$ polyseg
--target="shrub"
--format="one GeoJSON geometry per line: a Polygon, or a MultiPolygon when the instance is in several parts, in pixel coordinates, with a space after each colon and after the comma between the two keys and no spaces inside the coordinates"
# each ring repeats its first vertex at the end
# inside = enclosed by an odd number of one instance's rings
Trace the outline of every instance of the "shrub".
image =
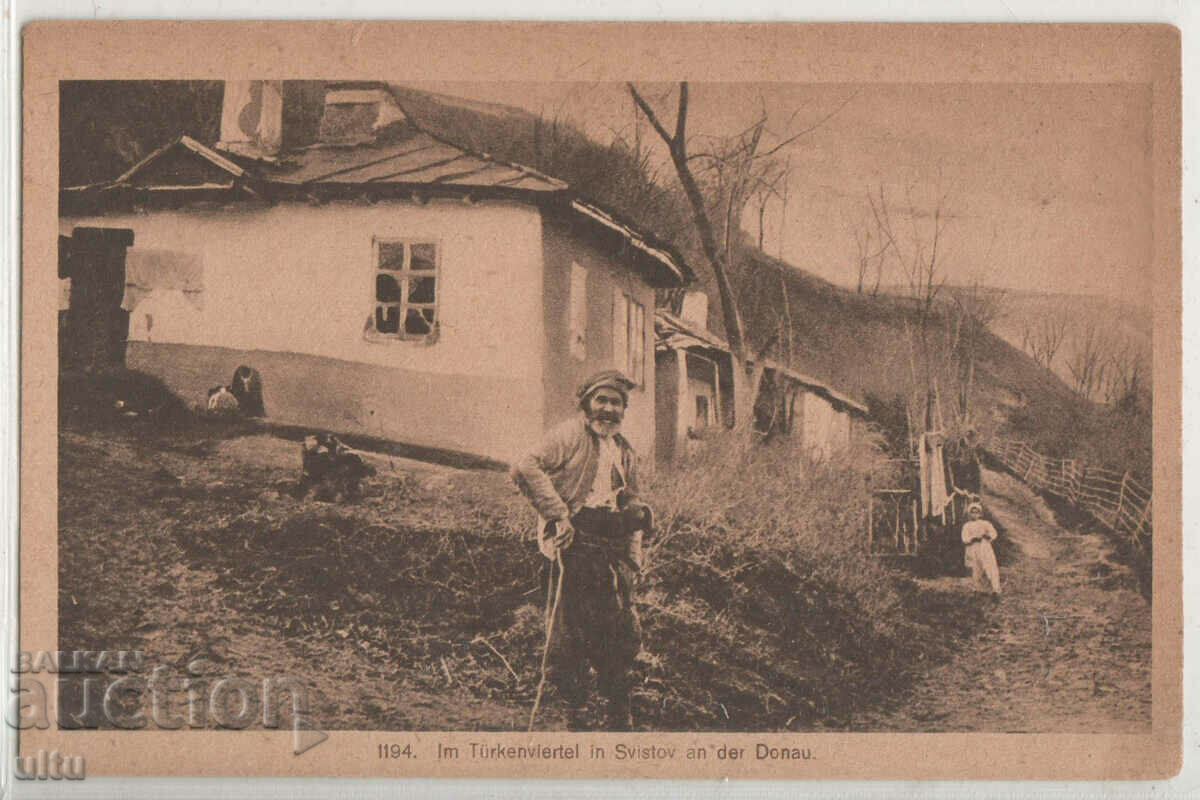
{"type": "Polygon", "coordinates": [[[648,654],[640,694],[644,703],[656,706],[657,728],[777,729],[851,725],[855,710],[898,692],[916,664],[939,648],[937,633],[912,619],[913,584],[867,555],[865,529],[870,482],[888,468],[876,436],[864,437],[830,459],[815,458],[793,439],[758,445],[732,434],[711,441],[699,455],[656,476],[647,494],[657,513],[658,535],[647,545],[642,588],[648,654]]]}

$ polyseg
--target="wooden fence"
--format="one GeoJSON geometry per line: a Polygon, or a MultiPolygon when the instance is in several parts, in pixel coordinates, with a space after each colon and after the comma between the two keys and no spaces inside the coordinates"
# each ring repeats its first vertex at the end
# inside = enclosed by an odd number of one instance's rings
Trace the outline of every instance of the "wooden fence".
{"type": "Polygon", "coordinates": [[[900,488],[885,488],[873,490],[868,507],[868,552],[874,556],[915,556],[919,554],[924,532],[919,519],[919,499],[911,490],[900,488]]]}
{"type": "Polygon", "coordinates": [[[1091,467],[1073,460],[1050,459],[1034,451],[1026,442],[996,438],[985,448],[996,460],[1031,487],[1059,497],[1088,513],[1111,530],[1129,536],[1135,546],[1141,550],[1152,537],[1152,491],[1141,485],[1127,471],[1123,474],[1101,468],[1091,467]]]}

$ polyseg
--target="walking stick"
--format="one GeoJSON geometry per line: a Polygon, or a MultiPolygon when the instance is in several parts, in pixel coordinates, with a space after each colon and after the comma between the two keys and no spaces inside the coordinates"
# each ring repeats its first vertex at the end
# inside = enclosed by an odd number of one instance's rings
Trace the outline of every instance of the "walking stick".
{"type": "Polygon", "coordinates": [[[546,624],[546,636],[541,664],[541,673],[534,704],[531,711],[528,732],[533,732],[537,714],[543,694],[547,676],[548,661],[553,631],[554,621],[558,612],[561,596],[564,570],[561,549],[556,549],[554,563],[557,567],[557,581],[553,574],[553,569],[548,581],[546,607],[547,611],[546,624]]]}

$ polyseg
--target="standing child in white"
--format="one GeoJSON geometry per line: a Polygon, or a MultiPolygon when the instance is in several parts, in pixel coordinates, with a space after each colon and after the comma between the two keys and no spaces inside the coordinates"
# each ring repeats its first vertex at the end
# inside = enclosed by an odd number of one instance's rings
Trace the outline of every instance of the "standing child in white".
{"type": "Polygon", "coordinates": [[[967,509],[969,520],[962,526],[961,537],[965,547],[965,565],[971,570],[973,587],[981,591],[990,590],[994,594],[1000,594],[1000,583],[998,567],[991,542],[997,538],[998,534],[993,525],[982,518],[983,510],[980,502],[971,502],[967,509]]]}

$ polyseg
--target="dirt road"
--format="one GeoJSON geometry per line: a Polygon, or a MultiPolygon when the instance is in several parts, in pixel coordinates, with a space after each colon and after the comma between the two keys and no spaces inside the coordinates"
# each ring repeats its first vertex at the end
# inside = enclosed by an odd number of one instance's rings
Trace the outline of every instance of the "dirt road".
{"type": "MultiPolygon", "coordinates": [[[[1151,608],[1137,591],[1137,582],[1130,569],[1112,560],[1112,547],[1102,535],[1073,532],[1059,527],[1044,502],[1018,481],[1006,475],[986,471],[984,501],[1009,543],[1000,552],[1002,592],[988,612],[990,623],[949,662],[933,670],[892,711],[860,717],[859,729],[902,731],[1109,732],[1146,732],[1151,720],[1151,608]]],[[[921,582],[928,587],[961,592],[965,602],[975,602],[965,578],[940,578],[921,582]]]]}

